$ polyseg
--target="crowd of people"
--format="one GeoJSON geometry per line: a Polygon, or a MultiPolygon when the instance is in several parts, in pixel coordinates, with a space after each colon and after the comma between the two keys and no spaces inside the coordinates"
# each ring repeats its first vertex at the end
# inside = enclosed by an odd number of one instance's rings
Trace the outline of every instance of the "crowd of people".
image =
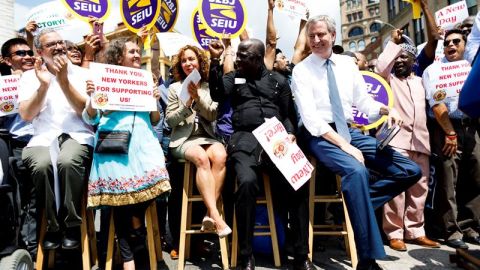
{"type": "MultiPolygon", "coordinates": [[[[207,210],[200,216],[203,231],[215,233],[222,239],[232,233],[232,219],[221,213],[220,204],[231,201],[235,208],[240,258],[239,269],[255,269],[253,245],[256,199],[262,187],[262,172],[270,173],[275,210],[286,230],[287,240],[281,252],[293,256],[293,269],[317,269],[309,258],[308,231],[309,216],[308,185],[295,190],[273,164],[252,132],[270,118],[275,117],[284,125],[290,143],[297,143],[325,169],[341,177],[341,187],[353,228],[359,262],[355,269],[381,269],[376,260],[385,257],[384,238],[389,247],[398,251],[407,251],[406,242],[429,248],[438,248],[442,244],[467,250],[469,244],[480,245],[480,121],[467,116],[458,109],[458,94],[445,99],[436,91],[434,78],[443,63],[462,61],[470,64],[475,60],[480,42],[480,12],[447,32],[437,26],[427,0],[420,1],[427,28],[427,43],[420,52],[410,38],[398,29],[392,31],[377,59],[368,59],[360,52],[344,52],[335,45],[337,22],[327,15],[316,15],[301,22],[291,62],[277,46],[277,33],[273,20],[274,0],[268,0],[266,43],[242,33],[238,47],[234,49],[228,36],[211,42],[208,51],[189,45],[183,46],[173,58],[169,76],[162,78],[157,70],[151,70],[156,79],[152,97],[157,105],[156,112],[95,110],[90,99],[96,88],[89,75],[89,64],[94,62],[140,69],[145,31],[134,37],[107,40],[103,33],[86,35],[83,50],[53,30],[46,29],[33,36],[38,25],[30,21],[26,27],[26,38],[15,37],[1,45],[2,75],[20,74],[18,89],[19,113],[0,117],[1,180],[5,183],[15,180],[19,185],[21,201],[21,244],[34,258],[37,252],[39,227],[43,212],[47,221],[44,250],[79,248],[82,202],[89,208],[102,211],[102,223],[111,212],[124,269],[135,269],[135,249],[145,244],[145,211],[149,204],[158,203],[159,218],[164,232],[167,220],[172,239],[163,238],[173,259],[178,258],[179,218],[181,172],[177,160],[188,160],[196,167],[195,182],[207,210]],[[352,105],[374,122],[384,116],[387,126],[398,125],[401,131],[385,148],[380,148],[374,132],[365,132],[353,123],[352,105]],[[371,70],[388,81],[394,95],[393,109],[377,101],[368,94],[361,70],[371,70]],[[122,153],[105,150],[99,145],[106,135],[128,136],[128,147],[122,153]],[[431,225],[425,219],[425,209],[431,178],[435,184],[431,225]],[[199,72],[200,82],[183,85],[191,72],[199,72]],[[434,61],[438,42],[443,42],[444,48],[440,61],[434,61]],[[188,89],[189,97],[185,102],[178,96],[183,86],[188,89]]],[[[318,174],[318,185],[328,182],[326,174],[318,174]]]]}

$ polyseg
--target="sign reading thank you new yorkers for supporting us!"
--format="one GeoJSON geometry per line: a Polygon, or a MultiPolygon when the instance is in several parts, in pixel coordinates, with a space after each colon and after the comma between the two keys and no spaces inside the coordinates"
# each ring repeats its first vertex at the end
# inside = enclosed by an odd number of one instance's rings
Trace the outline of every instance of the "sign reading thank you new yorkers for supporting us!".
{"type": "Polygon", "coordinates": [[[6,76],[1,76],[0,79],[0,117],[18,112],[18,84],[20,77],[19,75],[10,75],[6,76]]]}
{"type": "MultiPolygon", "coordinates": [[[[393,93],[391,89],[389,84],[380,76],[372,72],[366,71],[361,71],[366,84],[368,93],[373,97],[373,99],[391,108],[393,107],[394,99],[393,93]]],[[[373,123],[369,123],[369,120],[367,115],[361,112],[360,113],[354,105],[352,111],[353,115],[354,123],[357,127],[363,130],[368,130],[380,126],[387,118],[387,116],[383,116],[373,123]]]]}
{"type": "Polygon", "coordinates": [[[109,14],[111,7],[110,0],[61,0],[70,12],[80,19],[86,21],[90,17],[96,18],[102,21],[106,20],[109,14]]]}
{"type": "Polygon", "coordinates": [[[172,29],[173,29],[175,24],[178,17],[178,9],[179,7],[178,0],[162,0],[161,2],[160,9],[160,13],[155,23],[155,28],[156,28],[158,32],[168,32],[172,29]]]}
{"type": "Polygon", "coordinates": [[[126,27],[132,32],[137,33],[144,25],[148,29],[154,26],[159,15],[160,11],[160,1],[156,0],[120,0],[120,11],[122,19],[126,27]]]}
{"type": "Polygon", "coordinates": [[[217,36],[221,37],[222,33],[230,34],[232,39],[238,37],[243,31],[247,22],[247,14],[246,7],[243,0],[200,0],[199,11],[200,17],[208,29],[217,36]]]}
{"type": "Polygon", "coordinates": [[[113,65],[94,63],[90,63],[90,70],[93,75],[92,79],[95,86],[95,90],[91,97],[92,106],[97,109],[110,110],[133,111],[157,111],[156,101],[153,95],[153,91],[154,87],[151,73],[145,70],[113,65]]]}
{"type": "Polygon", "coordinates": [[[201,20],[198,10],[199,9],[194,9],[191,19],[192,33],[195,39],[200,45],[203,49],[208,50],[208,46],[211,41],[216,40],[214,33],[212,34],[210,30],[206,27],[205,23],[201,20]]]}

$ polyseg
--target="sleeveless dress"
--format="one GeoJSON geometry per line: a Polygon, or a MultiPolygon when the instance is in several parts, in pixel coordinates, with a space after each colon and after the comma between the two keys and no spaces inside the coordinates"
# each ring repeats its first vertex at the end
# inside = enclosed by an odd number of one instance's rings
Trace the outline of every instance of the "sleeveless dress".
{"type": "MultiPolygon", "coordinates": [[[[107,154],[94,152],[88,187],[88,207],[131,205],[147,201],[168,193],[170,189],[169,176],[165,164],[163,152],[151,125],[149,112],[111,111],[100,116],[100,111],[97,112],[97,118],[91,119],[84,109],[82,114],[84,121],[92,125],[98,124],[98,131],[107,131],[115,130],[120,131],[131,130],[131,137],[128,151],[128,155],[124,154],[107,154]],[[132,133],[132,124],[135,120],[133,131],[132,133]]],[[[98,139],[98,132],[95,135],[95,146],[98,139]]]]}

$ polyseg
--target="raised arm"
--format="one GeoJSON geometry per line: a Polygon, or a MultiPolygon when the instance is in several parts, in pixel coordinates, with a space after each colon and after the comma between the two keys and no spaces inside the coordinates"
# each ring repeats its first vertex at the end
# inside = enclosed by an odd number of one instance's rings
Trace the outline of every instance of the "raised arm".
{"type": "Polygon", "coordinates": [[[421,0],[421,7],[425,16],[426,21],[427,33],[427,42],[424,48],[425,52],[424,52],[427,57],[433,61],[435,56],[435,53],[438,41],[441,37],[439,33],[437,24],[436,23],[435,18],[428,6],[428,0],[421,0]]]}
{"type": "Polygon", "coordinates": [[[391,31],[391,40],[387,44],[387,45],[381,54],[379,55],[377,63],[375,67],[375,72],[381,76],[389,82],[390,78],[390,74],[395,62],[395,61],[402,51],[401,47],[397,45],[401,42],[402,33],[403,31],[399,29],[396,29],[391,31]]]}
{"type": "Polygon", "coordinates": [[[277,43],[276,31],[274,23],[273,14],[273,12],[275,4],[275,0],[267,0],[268,2],[267,20],[266,39],[266,49],[264,58],[264,62],[268,70],[272,70],[275,60],[275,54],[277,43]]]}
{"type": "MultiPolygon", "coordinates": [[[[295,65],[299,63],[301,61],[308,56],[309,52],[309,47],[308,49],[306,34],[306,30],[305,26],[307,21],[306,20],[301,20],[299,27],[299,33],[296,42],[294,46],[294,52],[293,54],[291,63],[295,64],[295,65]]],[[[307,9],[307,13],[306,15],[308,20],[309,15],[309,11],[307,9]]]]}

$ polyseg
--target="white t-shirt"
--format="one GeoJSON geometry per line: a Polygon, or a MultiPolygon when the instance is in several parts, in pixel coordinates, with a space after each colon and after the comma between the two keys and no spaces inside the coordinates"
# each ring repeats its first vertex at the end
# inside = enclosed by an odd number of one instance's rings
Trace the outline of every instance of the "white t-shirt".
{"type": "MultiPolygon", "coordinates": [[[[93,145],[93,131],[90,126],[86,124],[71,106],[59,85],[55,75],[50,74],[51,79],[43,107],[38,115],[34,118],[32,122],[34,130],[34,135],[26,147],[39,146],[50,146],[54,139],[63,133],[68,134],[80,144],[84,144],[93,145]]],[[[40,86],[40,83],[34,69],[24,72],[19,83],[19,94],[18,99],[19,103],[30,99],[40,86]]],[[[70,82],[81,95],[87,97],[86,90],[86,81],[89,77],[88,70],[74,65],[69,62],[68,73],[68,77],[70,82]]]]}

